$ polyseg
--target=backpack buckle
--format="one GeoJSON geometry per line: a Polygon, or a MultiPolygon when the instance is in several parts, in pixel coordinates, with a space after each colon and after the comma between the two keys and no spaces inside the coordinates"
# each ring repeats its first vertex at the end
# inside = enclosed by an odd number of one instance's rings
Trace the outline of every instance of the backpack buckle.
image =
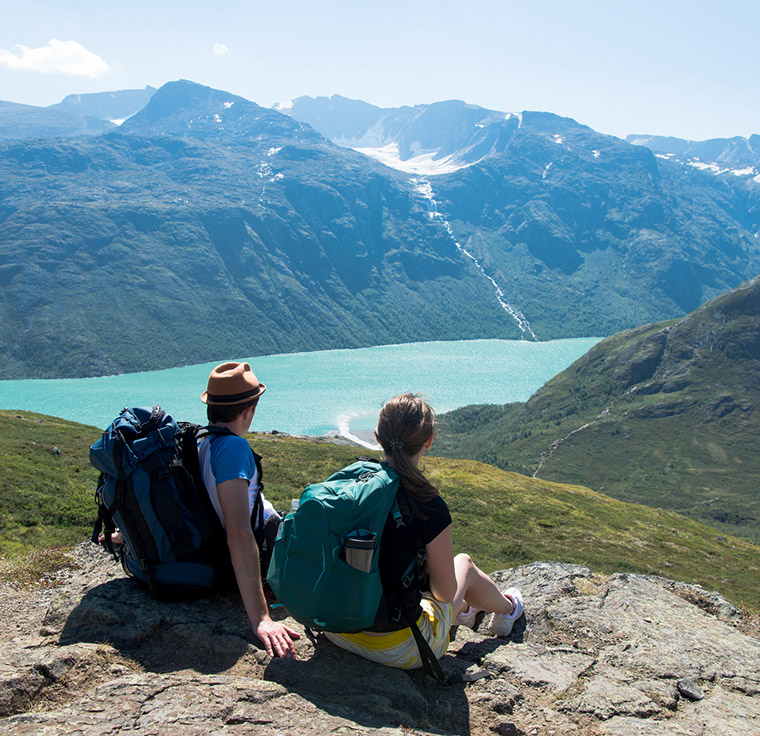
{"type": "Polygon", "coordinates": [[[402,587],[407,590],[411,585],[415,578],[416,572],[414,569],[413,571],[406,575],[402,580],[402,587]]]}
{"type": "Polygon", "coordinates": [[[126,485],[125,480],[121,478],[117,478],[115,484],[114,500],[112,504],[112,508],[114,507],[118,508],[122,504],[124,500],[125,486],[126,485]]]}
{"type": "Polygon", "coordinates": [[[168,478],[173,474],[173,470],[171,466],[169,467],[160,467],[155,469],[150,472],[151,479],[156,480],[162,480],[168,478]]]}

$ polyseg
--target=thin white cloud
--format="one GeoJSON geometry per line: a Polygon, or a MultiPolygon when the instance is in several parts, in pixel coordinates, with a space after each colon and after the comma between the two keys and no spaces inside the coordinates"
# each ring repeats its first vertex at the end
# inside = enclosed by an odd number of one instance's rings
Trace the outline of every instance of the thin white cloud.
{"type": "Polygon", "coordinates": [[[213,48],[213,53],[216,55],[229,55],[230,53],[228,46],[224,43],[216,42],[213,48]]]}
{"type": "Polygon", "coordinates": [[[41,73],[60,74],[95,78],[105,75],[109,70],[109,66],[104,60],[75,41],[61,41],[57,39],[51,39],[46,46],[34,49],[19,44],[15,46],[13,51],[6,49],[0,49],[0,64],[16,70],[32,71],[41,73]]]}

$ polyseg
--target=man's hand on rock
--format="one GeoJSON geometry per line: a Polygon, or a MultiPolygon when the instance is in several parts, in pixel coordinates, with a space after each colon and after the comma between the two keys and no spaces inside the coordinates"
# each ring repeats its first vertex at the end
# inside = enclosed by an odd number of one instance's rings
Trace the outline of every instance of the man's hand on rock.
{"type": "Polygon", "coordinates": [[[300,639],[300,634],[281,623],[274,621],[267,616],[260,621],[257,626],[253,627],[253,632],[261,641],[270,657],[276,656],[280,657],[296,658],[294,640],[300,639]]]}

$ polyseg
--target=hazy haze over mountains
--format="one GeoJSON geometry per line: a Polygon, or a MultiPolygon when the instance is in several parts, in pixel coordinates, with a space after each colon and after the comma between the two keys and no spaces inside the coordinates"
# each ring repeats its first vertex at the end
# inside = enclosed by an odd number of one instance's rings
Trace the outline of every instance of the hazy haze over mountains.
{"type": "Polygon", "coordinates": [[[46,107],[39,107],[0,101],[0,141],[42,138],[53,138],[86,135],[95,135],[111,130],[128,117],[143,108],[156,90],[150,86],[142,90],[127,90],[79,95],[69,95],[57,104],[46,107]]]}
{"type": "Polygon", "coordinates": [[[757,176],[760,172],[760,134],[748,137],[719,138],[703,141],[693,141],[671,137],[644,135],[628,135],[626,140],[635,145],[643,145],[656,153],[674,157],[698,167],[698,162],[718,164],[713,170],[720,174],[729,171],[740,176],[757,176]]]}

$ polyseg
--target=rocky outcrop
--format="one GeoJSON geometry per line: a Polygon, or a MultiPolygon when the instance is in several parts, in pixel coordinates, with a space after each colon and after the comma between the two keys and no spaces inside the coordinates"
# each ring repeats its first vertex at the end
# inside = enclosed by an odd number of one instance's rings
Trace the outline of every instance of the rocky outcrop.
{"type": "Polygon", "coordinates": [[[305,636],[298,642],[298,660],[270,660],[247,632],[246,617],[236,594],[186,603],[158,603],[138,589],[103,552],[84,544],[72,552],[73,566],[38,588],[18,590],[5,583],[0,586],[0,715],[0,730],[5,734],[92,734],[310,734],[561,734],[612,736],[704,735],[745,736],[760,729],[760,641],[740,631],[741,613],[718,594],[660,578],[625,574],[603,577],[579,565],[540,562],[493,574],[499,586],[520,585],[526,600],[526,618],[519,621],[509,639],[495,639],[481,629],[458,629],[442,665],[450,673],[485,668],[491,677],[443,691],[420,671],[408,673],[377,666],[336,648],[321,638],[316,645],[305,636]]]}

